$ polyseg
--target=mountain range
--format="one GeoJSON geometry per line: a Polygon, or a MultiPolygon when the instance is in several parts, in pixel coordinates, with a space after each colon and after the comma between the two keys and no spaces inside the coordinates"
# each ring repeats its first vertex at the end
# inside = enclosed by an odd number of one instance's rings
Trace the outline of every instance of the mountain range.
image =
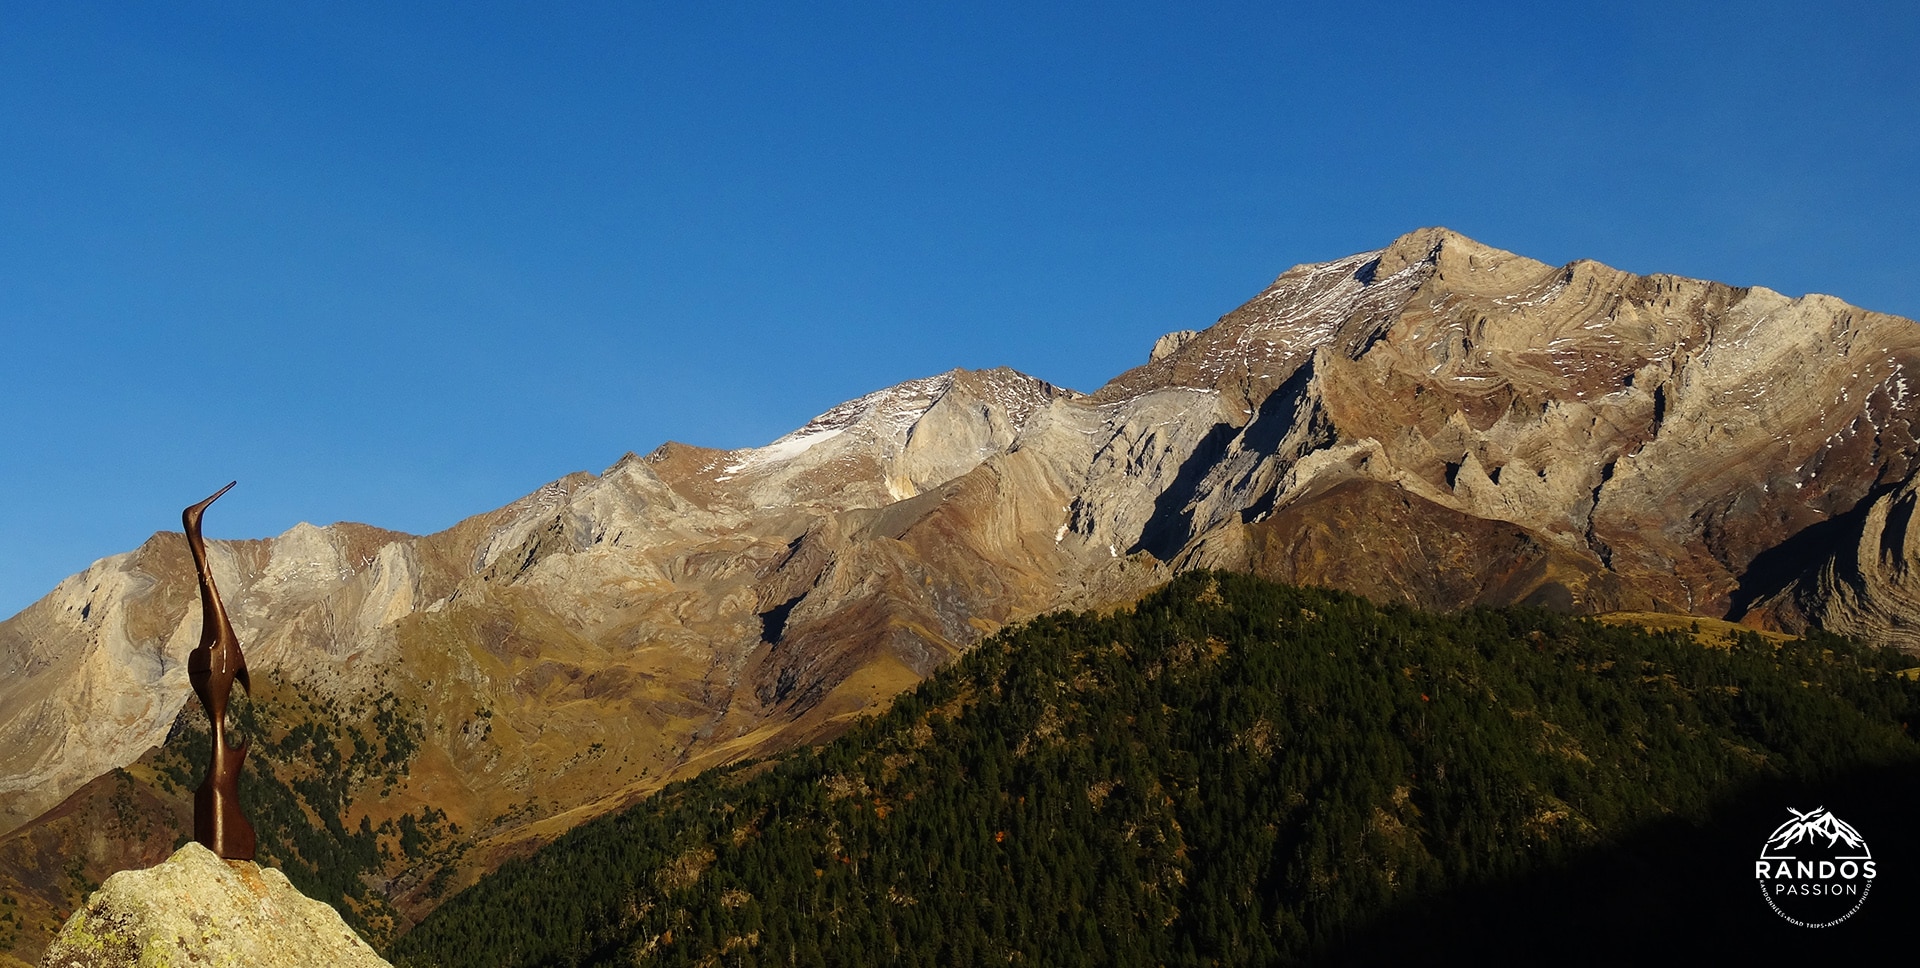
{"type": "MultiPolygon", "coordinates": [[[[1591,615],[1682,616],[1792,634],[1815,628],[1919,652],[1914,406],[1907,371],[1920,356],[1920,327],[1834,299],[1617,270],[1589,261],[1552,266],[1426,228],[1373,251],[1294,269],[1207,329],[1164,335],[1141,364],[1087,395],[1006,369],[946,372],[845,402],[767,446],[728,452],[669,442],[423,537],[358,524],[302,525],[269,540],[209,542],[214,569],[255,676],[256,726],[284,757],[264,764],[332,843],[369,845],[347,890],[348,917],[390,937],[506,858],[708,767],[822,740],[875,711],[996,629],[1051,611],[1123,607],[1184,570],[1223,569],[1431,609],[1516,602],[1591,615]]],[[[137,549],[99,561],[0,626],[0,890],[20,912],[0,942],[29,953],[87,883],[171,847],[189,796],[174,778],[193,727],[184,659],[200,632],[192,568],[181,535],[161,532],[137,549]]]]}

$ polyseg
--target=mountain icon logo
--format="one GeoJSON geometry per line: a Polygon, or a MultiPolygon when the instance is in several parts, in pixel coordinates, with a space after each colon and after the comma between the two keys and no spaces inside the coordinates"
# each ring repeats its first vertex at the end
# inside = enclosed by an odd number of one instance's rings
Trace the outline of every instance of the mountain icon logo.
{"type": "Polygon", "coordinates": [[[1856,913],[1864,903],[1878,871],[1864,835],[1823,806],[1804,811],[1788,807],[1789,818],[1768,835],[1756,863],[1756,879],[1769,906],[1786,921],[1804,928],[1833,927],[1856,913]]]}

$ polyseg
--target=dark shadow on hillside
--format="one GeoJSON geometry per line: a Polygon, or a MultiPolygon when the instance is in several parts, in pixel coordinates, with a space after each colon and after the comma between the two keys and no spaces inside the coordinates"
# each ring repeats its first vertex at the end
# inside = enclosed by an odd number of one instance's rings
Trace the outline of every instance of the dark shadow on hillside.
{"type": "Polygon", "coordinates": [[[1890,490],[1889,486],[1873,489],[1849,510],[1802,529],[1778,544],[1758,554],[1739,577],[1739,583],[1731,597],[1727,620],[1737,621],[1757,603],[1777,593],[1793,582],[1817,573],[1836,552],[1851,547],[1858,540],[1871,505],[1890,490]]]}
{"type": "Polygon", "coordinates": [[[1920,766],[1910,763],[1858,771],[1825,783],[1767,781],[1727,797],[1703,826],[1675,820],[1660,822],[1565,866],[1506,883],[1458,890],[1401,906],[1360,927],[1310,960],[1315,965],[1508,964],[1616,965],[1661,963],[1738,964],[1840,964],[1840,958],[1904,954],[1920,949],[1912,918],[1920,906],[1920,831],[1914,823],[1914,806],[1920,803],[1920,766]],[[1791,926],[1767,907],[1754,876],[1754,863],[1767,834],[1786,818],[1786,807],[1826,806],[1861,832],[1879,863],[1879,874],[1860,912],[1837,926],[1817,930],[1791,926]]]}
{"type": "Polygon", "coordinates": [[[778,643],[784,635],[787,622],[792,611],[805,595],[800,595],[757,614],[762,624],[762,641],[769,644],[778,643]]]}
{"type": "Polygon", "coordinates": [[[1225,453],[1238,431],[1228,423],[1216,423],[1182,464],[1173,481],[1155,500],[1155,508],[1137,542],[1127,550],[1129,554],[1146,551],[1161,561],[1171,560],[1192,536],[1191,505],[1205,476],[1225,453]]]}
{"type": "MultiPolygon", "coordinates": [[[[1302,365],[1260,403],[1257,414],[1249,424],[1237,429],[1226,423],[1216,424],[1183,463],[1170,485],[1156,498],[1154,511],[1128,554],[1145,551],[1162,561],[1171,561],[1194,535],[1192,504],[1199,495],[1200,485],[1238,439],[1240,449],[1265,456],[1276,452],[1293,426],[1302,405],[1308,402],[1306,390],[1312,375],[1312,364],[1302,365]]],[[[1273,499],[1271,493],[1261,499],[1269,510],[1273,499]]]]}

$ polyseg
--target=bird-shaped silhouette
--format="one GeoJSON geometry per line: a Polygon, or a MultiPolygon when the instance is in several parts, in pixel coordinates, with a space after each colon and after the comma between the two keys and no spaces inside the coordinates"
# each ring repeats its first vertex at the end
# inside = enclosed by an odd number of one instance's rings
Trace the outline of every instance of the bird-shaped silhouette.
{"type": "Polygon", "coordinates": [[[248,744],[230,748],[226,736],[226,714],[235,680],[250,692],[250,682],[243,652],[233,630],[214,582],[201,531],[201,521],[206,508],[238,482],[231,482],[216,493],[183,511],[183,522],[197,572],[201,595],[203,625],[200,643],[188,656],[189,679],[212,724],[211,760],[208,774],[195,793],[195,839],[223,859],[252,860],[256,850],[256,834],[239,807],[237,785],[248,744]]]}

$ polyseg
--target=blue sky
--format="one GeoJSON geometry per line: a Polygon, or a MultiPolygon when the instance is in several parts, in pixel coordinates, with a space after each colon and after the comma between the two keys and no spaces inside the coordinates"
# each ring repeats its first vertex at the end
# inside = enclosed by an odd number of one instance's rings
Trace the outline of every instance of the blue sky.
{"type": "Polygon", "coordinates": [[[0,25],[0,615],[11,614],[91,562],[178,526],[178,509],[238,477],[208,521],[213,537],[258,537],[342,518],[424,533],[669,439],[722,448],[763,444],[844,398],[954,367],[1007,365],[1085,391],[1143,359],[1155,335],[1210,324],[1291,265],[1374,248],[1415,227],[1438,224],[1551,263],[1590,257],[1621,267],[1832,294],[1873,309],[1920,317],[1920,20],[1903,4],[653,4],[5,3],[0,25]]]}

